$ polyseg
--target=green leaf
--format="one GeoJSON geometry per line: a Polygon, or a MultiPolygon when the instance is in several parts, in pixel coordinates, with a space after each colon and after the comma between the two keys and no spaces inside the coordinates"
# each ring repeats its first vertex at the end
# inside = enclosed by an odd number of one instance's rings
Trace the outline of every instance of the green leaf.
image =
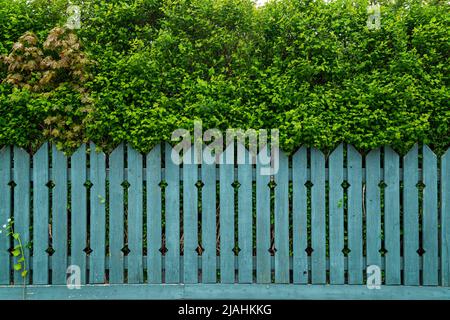
{"type": "Polygon", "coordinates": [[[21,272],[21,276],[23,277],[27,277],[26,276],[28,272],[28,270],[25,270],[21,272]]]}
{"type": "Polygon", "coordinates": [[[20,263],[16,263],[18,264],[14,264],[14,270],[18,271],[22,269],[22,264],[20,263]]]}
{"type": "Polygon", "coordinates": [[[14,249],[12,252],[13,256],[16,257],[20,255],[20,249],[14,249]]]}
{"type": "Polygon", "coordinates": [[[17,240],[20,238],[20,234],[18,233],[14,233],[13,236],[14,239],[17,240]]]}

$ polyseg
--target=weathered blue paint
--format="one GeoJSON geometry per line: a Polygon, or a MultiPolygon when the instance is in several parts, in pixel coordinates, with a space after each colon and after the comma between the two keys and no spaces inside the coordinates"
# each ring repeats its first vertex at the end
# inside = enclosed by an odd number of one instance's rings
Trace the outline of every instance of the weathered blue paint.
{"type": "Polygon", "coordinates": [[[399,157],[397,153],[389,147],[385,147],[384,160],[384,180],[386,185],[384,199],[384,222],[385,244],[385,248],[387,251],[385,256],[386,264],[386,284],[396,285],[401,284],[400,253],[400,192],[399,157]]]}
{"type": "Polygon", "coordinates": [[[52,144],[52,170],[51,181],[53,182],[54,186],[52,190],[52,243],[54,251],[53,255],[51,256],[52,268],[52,284],[66,284],[66,278],[68,250],[68,228],[69,224],[68,217],[68,187],[67,164],[67,158],[62,152],[57,150],[56,145],[52,144]]]}
{"type": "Polygon", "coordinates": [[[419,215],[418,192],[417,185],[419,181],[418,166],[418,145],[416,144],[407,154],[404,158],[403,163],[404,168],[403,195],[403,230],[404,228],[403,236],[404,250],[403,248],[404,262],[404,281],[406,285],[420,285],[419,256],[417,252],[419,245],[419,215]]]}
{"type": "Polygon", "coordinates": [[[251,155],[242,144],[239,143],[237,147],[238,149],[238,155],[244,158],[239,160],[238,173],[238,181],[240,185],[238,191],[238,244],[239,248],[238,259],[239,263],[238,274],[238,283],[252,283],[253,281],[252,251],[253,237],[253,223],[252,214],[253,210],[252,197],[252,162],[250,157],[251,155]]]}
{"type": "MultiPolygon", "coordinates": [[[[14,203],[13,207],[14,219],[14,231],[20,234],[21,240],[24,247],[29,246],[30,244],[30,174],[30,156],[26,151],[18,147],[14,147],[13,156],[14,164],[13,175],[15,184],[14,191],[14,203]]],[[[30,273],[29,271],[25,279],[22,278],[21,271],[14,273],[14,283],[16,284],[29,283],[30,277],[30,273]]],[[[28,249],[24,249],[26,268],[28,269],[32,266],[28,263],[29,261],[30,253],[28,249]]],[[[18,262],[19,257],[14,258],[14,263],[18,262]]]]}
{"type": "Polygon", "coordinates": [[[106,231],[106,178],[106,158],[104,153],[95,151],[95,146],[92,142],[90,145],[90,178],[92,185],[90,192],[90,247],[92,251],[90,254],[90,265],[92,271],[90,275],[90,283],[104,283],[105,279],[106,231]]]}
{"type": "Polygon", "coordinates": [[[71,184],[71,237],[71,258],[70,265],[75,265],[81,268],[81,283],[86,284],[86,255],[85,250],[87,246],[87,191],[85,185],[87,181],[86,156],[86,146],[84,145],[77,149],[75,153],[71,157],[71,168],[70,172],[71,184]]]}
{"type": "Polygon", "coordinates": [[[110,260],[109,279],[110,283],[117,284],[123,283],[124,279],[124,254],[122,250],[124,247],[124,188],[122,185],[125,179],[124,174],[124,145],[120,144],[109,156],[109,166],[110,170],[109,179],[109,208],[110,212],[109,225],[109,242],[110,260]]]}
{"type": "Polygon", "coordinates": [[[161,194],[161,189],[160,185],[162,180],[161,173],[161,145],[157,144],[147,156],[146,162],[147,166],[147,200],[147,266],[148,283],[162,283],[162,256],[161,252],[162,244],[162,208],[161,203],[162,199],[161,194]]]}
{"type": "Polygon", "coordinates": [[[293,226],[292,225],[293,233],[292,237],[293,245],[293,282],[299,284],[304,284],[308,283],[308,256],[306,251],[305,251],[308,245],[307,238],[307,189],[306,184],[308,180],[307,174],[308,170],[307,159],[307,151],[306,147],[302,147],[292,156],[292,166],[293,202],[292,206],[293,226]]]}
{"type": "Polygon", "coordinates": [[[363,216],[364,214],[362,204],[362,160],[361,156],[354,147],[348,144],[347,153],[347,161],[348,181],[349,185],[348,192],[348,246],[350,250],[348,254],[349,261],[348,284],[363,284],[363,233],[363,216]]]}
{"type": "Polygon", "coordinates": [[[48,144],[45,142],[33,156],[33,221],[33,271],[33,284],[47,284],[49,280],[48,273],[49,266],[48,263],[49,258],[46,251],[49,247],[49,191],[47,184],[49,181],[49,169],[48,144]]]}
{"type": "MultiPolygon", "coordinates": [[[[11,203],[11,187],[9,184],[12,179],[11,174],[11,153],[9,147],[0,148],[0,203],[1,207],[0,212],[0,225],[7,224],[10,217],[12,204],[11,203]]],[[[0,237],[0,284],[10,284],[10,278],[9,271],[10,269],[10,255],[8,251],[10,247],[9,237],[0,237]]]]}
{"type": "MultiPolygon", "coordinates": [[[[61,298],[88,299],[105,298],[237,299],[241,298],[260,299],[318,298],[323,299],[449,299],[450,266],[449,257],[450,156],[448,152],[440,159],[425,145],[423,149],[423,165],[419,167],[418,146],[414,146],[402,160],[390,147],[371,151],[364,157],[351,146],[347,146],[347,166],[344,165],[344,144],[330,154],[326,165],[324,153],[312,148],[308,162],[308,148],[302,147],[290,157],[280,152],[279,169],[270,176],[261,169],[268,168],[267,157],[257,159],[256,168],[248,161],[249,154],[242,144],[237,147],[247,160],[224,164],[185,164],[181,168],[171,157],[172,148],[166,143],[164,165],[161,146],[156,146],[144,159],[140,153],[121,144],[108,157],[95,151],[95,144],[90,144],[90,158],[87,162],[86,145],[81,147],[69,158],[52,146],[50,151],[46,143],[34,154],[32,163],[28,153],[16,147],[0,149],[0,219],[7,220],[11,213],[15,219],[15,228],[26,245],[33,231],[33,252],[25,248],[27,266],[32,275],[26,279],[25,292],[20,272],[13,271],[9,240],[3,236],[0,241],[0,298],[30,299],[61,298]],[[364,286],[365,270],[369,265],[377,265],[385,274],[385,286],[380,290],[370,290],[364,286]],[[67,265],[80,266],[83,286],[81,290],[68,290],[65,286],[67,265]],[[386,185],[384,192],[384,222],[385,260],[380,254],[382,213],[380,184],[383,180],[386,185]],[[426,185],[423,192],[423,217],[419,220],[419,179],[426,185]],[[348,258],[343,255],[345,227],[348,234],[348,258]],[[422,233],[423,258],[419,258],[419,229],[422,233]],[[346,203],[342,184],[346,179],[349,185],[346,203]],[[308,228],[308,202],[311,202],[311,229],[308,228]],[[126,179],[129,184],[127,202],[123,183],[126,179]],[[311,241],[312,256],[307,256],[308,237],[311,241]],[[344,226],[344,208],[347,204],[348,223],[344,226]],[[275,181],[272,201],[269,181],[275,181]],[[15,286],[10,286],[10,273],[14,275],[15,286]],[[50,244],[55,252],[50,258],[48,249],[50,244]],[[256,208],[251,199],[256,192],[256,208]],[[307,185],[312,184],[310,199],[307,185]],[[125,244],[130,252],[124,257],[125,244]],[[256,210],[256,226],[252,213],[256,210]],[[167,185],[162,193],[163,179],[167,185]],[[256,228],[256,243],[252,242],[256,228]],[[236,191],[232,183],[239,183],[236,191]]],[[[268,148],[259,152],[268,155],[268,148]]]]}
{"type": "Polygon", "coordinates": [[[331,154],[329,158],[329,240],[330,272],[330,284],[345,284],[344,261],[344,256],[343,252],[344,246],[344,194],[342,184],[344,181],[344,159],[343,144],[340,144],[331,154]]]}
{"type": "Polygon", "coordinates": [[[313,148],[311,151],[311,181],[313,185],[311,193],[311,243],[313,251],[312,254],[312,284],[322,284],[326,283],[326,268],[325,264],[326,256],[326,228],[325,205],[325,158],[322,152],[313,148]]]}
{"type": "Polygon", "coordinates": [[[143,160],[141,154],[128,145],[127,147],[128,163],[128,181],[129,183],[128,194],[132,196],[128,196],[128,250],[129,248],[128,259],[129,264],[128,271],[128,283],[143,283],[143,180],[142,176],[143,172],[143,160]]]}

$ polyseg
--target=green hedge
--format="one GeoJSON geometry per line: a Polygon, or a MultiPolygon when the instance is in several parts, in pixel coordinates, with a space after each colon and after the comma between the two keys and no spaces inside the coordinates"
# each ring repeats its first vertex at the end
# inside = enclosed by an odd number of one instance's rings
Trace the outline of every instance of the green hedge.
{"type": "MultiPolygon", "coordinates": [[[[204,128],[280,129],[282,149],[290,152],[304,144],[318,147],[325,151],[332,150],[339,142],[348,142],[363,151],[388,144],[403,154],[416,142],[429,144],[440,154],[450,145],[449,66],[450,38],[450,13],[447,1],[423,2],[411,0],[381,3],[381,30],[369,30],[366,25],[368,0],[337,0],[327,3],[321,0],[283,0],[273,1],[258,9],[249,0],[84,0],[82,6],[82,28],[76,31],[85,52],[95,62],[90,71],[93,77],[83,85],[93,100],[93,110],[83,115],[83,135],[75,144],[91,140],[107,151],[122,141],[128,141],[144,153],[158,142],[170,139],[171,132],[177,128],[192,129],[194,120],[202,119],[204,128]]],[[[68,131],[80,114],[77,108],[81,98],[77,92],[59,88],[50,96],[2,83],[0,87],[0,145],[15,144],[34,150],[45,139],[55,139],[64,150],[74,149],[74,141],[44,135],[48,117],[55,114],[63,115],[64,126],[68,131]]],[[[35,0],[27,5],[25,0],[0,0],[0,54],[8,54],[19,37],[27,31],[33,31],[43,42],[52,28],[63,25],[66,20],[67,0],[35,0]]],[[[3,65],[0,69],[0,79],[5,79],[7,71],[3,65]]]]}

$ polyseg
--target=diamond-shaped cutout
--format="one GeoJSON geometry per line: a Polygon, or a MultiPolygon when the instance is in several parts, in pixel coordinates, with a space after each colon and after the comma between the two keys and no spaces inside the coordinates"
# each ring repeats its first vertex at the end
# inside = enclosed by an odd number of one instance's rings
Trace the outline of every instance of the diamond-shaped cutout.
{"type": "Polygon", "coordinates": [[[233,250],[232,250],[235,256],[239,256],[238,255],[241,250],[237,245],[233,250]]]}
{"type": "Polygon", "coordinates": [[[343,252],[344,256],[348,256],[348,255],[351,251],[347,246],[342,249],[342,254],[343,252]]]}
{"type": "Polygon", "coordinates": [[[379,251],[379,253],[383,256],[387,254],[388,252],[383,246],[379,251]]]}
{"type": "Polygon", "coordinates": [[[305,249],[305,252],[309,255],[307,256],[311,256],[314,250],[312,249],[314,248],[308,247],[305,249]]]}
{"type": "Polygon", "coordinates": [[[343,181],[341,185],[341,187],[345,190],[349,188],[351,186],[349,182],[347,181],[343,181]]]}
{"type": "Polygon", "coordinates": [[[415,252],[417,252],[419,256],[423,256],[424,255],[426,251],[421,247],[415,252]]]}
{"type": "Polygon", "coordinates": [[[167,253],[168,249],[164,246],[160,248],[159,251],[164,255],[167,253]]]}
{"type": "Polygon", "coordinates": [[[12,252],[15,250],[12,248],[10,248],[7,250],[11,256],[13,256],[12,252]]]}
{"type": "Polygon", "coordinates": [[[47,188],[52,189],[55,187],[55,184],[51,179],[46,185],[47,188]]]}
{"type": "Polygon", "coordinates": [[[381,181],[378,185],[379,188],[383,189],[387,187],[387,184],[383,181],[381,181]]]}
{"type": "Polygon", "coordinates": [[[202,254],[204,250],[202,246],[200,245],[198,245],[198,246],[195,251],[196,251],[198,255],[202,255],[202,254]]]}
{"type": "Polygon", "coordinates": [[[86,247],[83,251],[88,255],[94,251],[89,247],[86,247]]]}
{"type": "Polygon", "coordinates": [[[307,181],[304,185],[306,186],[304,187],[311,188],[315,185],[310,181],[307,181]]]}
{"type": "Polygon", "coordinates": [[[276,255],[274,254],[278,251],[277,250],[273,245],[272,247],[268,249],[268,250],[271,255],[276,255]]]}
{"type": "Polygon", "coordinates": [[[422,190],[427,186],[421,181],[420,181],[416,184],[416,188],[420,190],[422,190]]]}
{"type": "Polygon", "coordinates": [[[240,181],[235,181],[230,185],[235,189],[239,189],[241,185],[239,182],[240,181]]]}
{"type": "Polygon", "coordinates": [[[130,183],[127,181],[123,181],[121,184],[121,185],[124,189],[128,189],[130,187],[130,183]]]}
{"type": "Polygon", "coordinates": [[[93,183],[89,180],[85,182],[84,185],[87,189],[90,189],[93,185],[93,183]]]}
{"type": "Polygon", "coordinates": [[[52,256],[54,254],[55,250],[51,247],[49,247],[46,251],[46,253],[50,256],[52,256]]]}
{"type": "Polygon", "coordinates": [[[268,187],[271,189],[274,189],[277,185],[275,181],[273,180],[272,180],[268,183],[268,187]]]}
{"type": "Polygon", "coordinates": [[[127,245],[126,245],[120,250],[123,252],[124,256],[126,256],[131,252],[127,245]]]}
{"type": "Polygon", "coordinates": [[[163,189],[167,187],[168,185],[168,183],[164,180],[163,180],[158,184],[161,189],[163,189]]]}
{"type": "Polygon", "coordinates": [[[196,182],[195,186],[199,189],[203,188],[204,184],[201,180],[200,180],[196,182]]]}
{"type": "Polygon", "coordinates": [[[14,181],[10,181],[8,184],[9,186],[13,188],[17,186],[17,185],[14,181]]]}

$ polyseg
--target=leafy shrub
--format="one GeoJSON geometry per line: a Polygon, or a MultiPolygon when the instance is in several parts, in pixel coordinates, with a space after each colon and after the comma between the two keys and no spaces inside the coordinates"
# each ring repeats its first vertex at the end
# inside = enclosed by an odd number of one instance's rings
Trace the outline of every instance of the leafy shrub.
{"type": "MultiPolygon", "coordinates": [[[[388,144],[403,153],[418,141],[429,144],[440,154],[450,145],[449,66],[449,4],[443,1],[400,0],[381,4],[381,30],[367,29],[367,0],[336,0],[332,1],[284,0],[272,1],[258,9],[248,0],[86,0],[72,2],[81,6],[81,29],[75,31],[89,57],[96,62],[90,69],[93,78],[81,82],[76,77],[47,89],[48,96],[38,96],[29,88],[13,88],[14,82],[3,81],[0,87],[0,144],[16,144],[33,149],[51,133],[63,149],[71,150],[83,141],[92,140],[107,151],[125,139],[145,153],[160,141],[170,139],[171,132],[178,127],[192,129],[194,120],[201,119],[205,130],[209,128],[227,129],[232,127],[261,129],[280,128],[282,149],[291,152],[304,143],[328,151],[343,141],[353,144],[362,151],[388,144]],[[83,92],[88,92],[92,103],[88,112],[83,112],[83,92]],[[67,83],[79,82],[80,91],[67,83]],[[49,124],[62,123],[62,128],[49,124]]],[[[63,25],[68,17],[64,14],[68,1],[33,0],[28,6],[25,0],[0,0],[0,54],[13,54],[13,45],[25,32],[33,32],[37,39],[45,39],[54,27],[63,25]]],[[[0,68],[0,80],[8,79],[7,64],[0,68]]],[[[27,77],[37,77],[32,71],[27,77]]]]}

